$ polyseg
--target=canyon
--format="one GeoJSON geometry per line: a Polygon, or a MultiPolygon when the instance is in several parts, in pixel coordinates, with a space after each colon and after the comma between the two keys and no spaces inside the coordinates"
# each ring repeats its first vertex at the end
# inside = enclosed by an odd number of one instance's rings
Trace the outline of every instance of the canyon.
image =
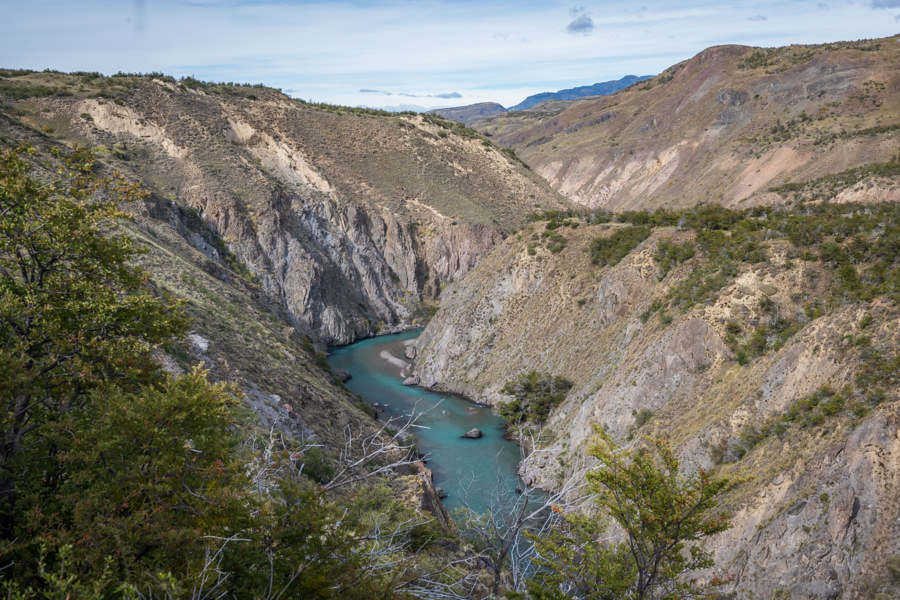
{"type": "MultiPolygon", "coordinates": [[[[695,574],[704,579],[726,573],[735,598],[888,598],[900,593],[900,465],[896,213],[900,192],[900,37],[773,49],[717,46],[614,95],[545,104],[463,125],[438,117],[309,104],[264,87],[177,80],[159,74],[122,76],[1,71],[0,142],[7,148],[26,142],[44,150],[88,147],[106,169],[141,183],[148,195],[126,207],[133,218],[122,227],[148,250],[139,260],[155,289],[185,300],[195,331],[157,356],[175,372],[202,362],[216,379],[237,383],[262,428],[319,440],[328,452],[340,452],[344,430],[378,428],[369,410],[334,377],[324,360],[325,348],[424,324],[410,355],[419,385],[497,407],[509,401],[503,385],[530,370],[566,377],[574,386],[541,427],[542,450],[519,469],[524,480],[551,490],[582,461],[596,425],[623,442],[647,434],[668,437],[688,474],[704,469],[752,477],[725,500],[734,525],[711,541],[717,570],[695,574]],[[621,245],[621,257],[604,259],[600,239],[621,245]],[[668,247],[685,250],[676,260],[667,258],[668,247]],[[617,240],[639,233],[633,246],[617,240]]],[[[427,476],[398,473],[400,485],[429,496],[427,476]]]]}

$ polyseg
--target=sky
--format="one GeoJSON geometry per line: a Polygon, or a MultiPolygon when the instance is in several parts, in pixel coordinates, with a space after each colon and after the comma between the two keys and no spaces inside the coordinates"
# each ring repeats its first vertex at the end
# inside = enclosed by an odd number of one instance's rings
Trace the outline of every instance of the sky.
{"type": "Polygon", "coordinates": [[[819,0],[643,1],[425,0],[317,1],[293,0],[0,0],[0,66],[8,68],[52,69],[64,71],[153,72],[217,82],[262,83],[304,100],[353,106],[433,108],[494,101],[510,107],[532,94],[618,79],[626,75],[654,75],[712,45],[736,43],[757,46],[817,43],[891,36],[900,31],[900,0],[819,0]]]}

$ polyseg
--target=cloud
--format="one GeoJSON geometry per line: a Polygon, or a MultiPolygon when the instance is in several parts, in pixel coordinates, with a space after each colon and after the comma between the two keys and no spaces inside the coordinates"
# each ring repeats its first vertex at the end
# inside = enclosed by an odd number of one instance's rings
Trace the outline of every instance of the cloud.
{"type": "Polygon", "coordinates": [[[455,92],[445,92],[447,93],[429,94],[420,94],[402,93],[398,94],[399,96],[415,98],[432,98],[449,99],[453,99],[462,98],[462,94],[455,92]]]}
{"type": "MultiPolygon", "coordinates": [[[[433,94],[417,94],[401,92],[396,94],[399,95],[397,96],[415,98],[429,98],[452,99],[462,98],[462,94],[455,92],[448,92],[433,94]]],[[[393,96],[394,92],[367,88],[359,89],[359,93],[372,94],[379,94],[387,96],[393,96]]]]}
{"type": "Polygon", "coordinates": [[[756,16],[749,17],[748,20],[751,21],[756,21],[760,22],[763,21],[767,21],[767,17],[763,15],[754,15],[756,16]]]}
{"type": "Polygon", "coordinates": [[[875,9],[881,9],[896,8],[900,7],[900,0],[872,0],[872,7],[875,9]]]}
{"type": "Polygon", "coordinates": [[[593,19],[586,14],[582,14],[567,25],[567,31],[572,34],[579,34],[586,35],[590,33],[595,29],[595,25],[593,19]]]}

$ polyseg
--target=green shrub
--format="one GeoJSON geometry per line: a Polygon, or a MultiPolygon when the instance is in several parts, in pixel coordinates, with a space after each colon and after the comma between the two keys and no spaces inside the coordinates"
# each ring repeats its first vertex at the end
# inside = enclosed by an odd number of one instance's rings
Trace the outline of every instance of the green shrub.
{"type": "Polygon", "coordinates": [[[501,391],[503,394],[512,395],[513,399],[499,407],[500,415],[510,421],[515,422],[528,421],[540,424],[546,420],[552,408],[562,402],[573,385],[571,381],[559,376],[532,371],[505,384],[501,391]]]}
{"type": "Polygon", "coordinates": [[[673,268],[691,258],[695,255],[696,247],[693,241],[686,241],[678,243],[674,243],[667,240],[660,240],[657,246],[657,251],[655,258],[659,265],[659,277],[662,278],[673,268]]]}
{"type": "Polygon", "coordinates": [[[602,266],[615,266],[639,244],[652,234],[652,228],[644,226],[632,226],[619,229],[609,236],[596,238],[591,242],[590,251],[591,259],[594,264],[602,266]]]}

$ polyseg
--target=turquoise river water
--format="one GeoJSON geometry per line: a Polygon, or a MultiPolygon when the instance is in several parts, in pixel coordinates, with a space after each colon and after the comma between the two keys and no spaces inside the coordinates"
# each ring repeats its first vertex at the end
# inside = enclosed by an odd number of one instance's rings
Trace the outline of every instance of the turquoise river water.
{"type": "Polygon", "coordinates": [[[437,393],[420,388],[402,385],[400,360],[404,360],[405,341],[416,338],[420,331],[410,332],[367,339],[347,346],[331,348],[328,359],[332,367],[345,369],[353,375],[346,386],[371,405],[376,403],[380,406],[379,419],[402,418],[414,413],[418,415],[416,433],[418,451],[426,456],[427,465],[433,472],[435,486],[443,489],[449,496],[443,501],[449,510],[465,505],[480,513],[488,507],[493,497],[508,497],[518,484],[517,465],[520,458],[518,444],[503,438],[504,420],[490,410],[453,395],[437,393]],[[459,436],[473,428],[479,428],[484,434],[481,439],[463,439],[459,436]]]}

